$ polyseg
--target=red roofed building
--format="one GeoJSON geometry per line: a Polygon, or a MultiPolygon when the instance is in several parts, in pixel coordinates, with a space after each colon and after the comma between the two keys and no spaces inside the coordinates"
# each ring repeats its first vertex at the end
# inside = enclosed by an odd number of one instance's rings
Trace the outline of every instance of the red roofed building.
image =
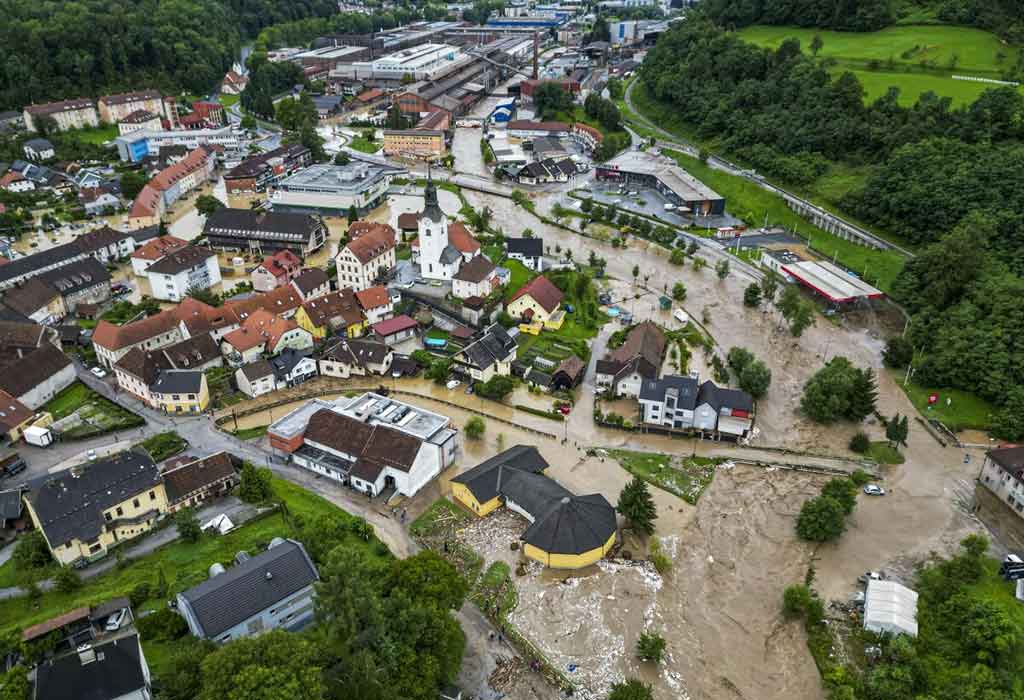
{"type": "Polygon", "coordinates": [[[547,321],[558,311],[564,295],[558,288],[542,275],[533,279],[518,290],[506,305],[506,311],[515,318],[522,318],[533,320],[547,321]]]}
{"type": "Polygon", "coordinates": [[[200,146],[189,153],[185,158],[161,171],[147,184],[136,198],[129,214],[129,225],[135,228],[158,224],[168,208],[181,197],[207,182],[213,169],[214,163],[209,151],[200,146]]]}
{"type": "Polygon", "coordinates": [[[221,85],[221,92],[225,94],[237,95],[242,93],[248,83],[248,78],[240,74],[234,70],[231,70],[226,73],[221,85]]]}
{"type": "Polygon", "coordinates": [[[247,318],[239,329],[226,333],[221,342],[221,351],[233,366],[239,366],[255,361],[264,353],[275,355],[288,347],[301,350],[313,347],[312,335],[292,320],[278,317],[265,310],[258,310],[247,318]]]}
{"type": "Polygon", "coordinates": [[[393,314],[394,309],[390,294],[385,286],[375,286],[356,292],[356,297],[366,317],[367,321],[371,325],[390,318],[393,314]]]}
{"type": "Polygon", "coordinates": [[[135,251],[131,256],[133,273],[138,276],[143,276],[150,265],[160,260],[169,254],[185,248],[189,242],[169,235],[165,235],[151,240],[135,251]]]}
{"type": "Polygon", "coordinates": [[[401,315],[393,318],[378,322],[371,327],[375,335],[383,342],[389,345],[396,344],[409,339],[415,336],[418,329],[418,323],[413,319],[406,315],[401,315]]]}
{"type": "Polygon", "coordinates": [[[251,273],[251,278],[254,290],[262,292],[268,292],[274,289],[288,284],[302,272],[302,260],[290,250],[283,249],[271,256],[267,256],[251,273]]]}
{"type": "Polygon", "coordinates": [[[388,225],[386,229],[380,228],[365,231],[362,235],[350,241],[338,254],[335,259],[339,286],[347,286],[357,291],[373,286],[394,269],[397,263],[394,230],[388,225]]]}
{"type": "Polygon", "coordinates": [[[353,240],[362,236],[368,233],[374,232],[380,235],[389,236],[393,239],[397,240],[394,228],[388,224],[380,222],[373,222],[365,220],[357,220],[350,225],[347,232],[349,240],[353,240]]]}
{"type": "Polygon", "coordinates": [[[603,134],[597,129],[588,125],[576,122],[571,126],[571,136],[574,141],[582,147],[591,152],[597,148],[603,141],[603,134]]]}

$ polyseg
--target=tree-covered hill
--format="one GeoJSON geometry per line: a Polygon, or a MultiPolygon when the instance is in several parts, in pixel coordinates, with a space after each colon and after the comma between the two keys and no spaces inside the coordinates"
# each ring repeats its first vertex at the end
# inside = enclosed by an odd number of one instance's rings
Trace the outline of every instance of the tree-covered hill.
{"type": "Polygon", "coordinates": [[[67,0],[36,2],[25,0],[0,0],[0,44],[5,48],[0,63],[0,109],[16,109],[29,103],[100,94],[139,87],[156,87],[168,91],[184,90],[201,94],[209,91],[235,60],[242,40],[253,37],[268,25],[315,16],[326,17],[336,12],[336,5],[329,0],[125,0],[67,0]]]}

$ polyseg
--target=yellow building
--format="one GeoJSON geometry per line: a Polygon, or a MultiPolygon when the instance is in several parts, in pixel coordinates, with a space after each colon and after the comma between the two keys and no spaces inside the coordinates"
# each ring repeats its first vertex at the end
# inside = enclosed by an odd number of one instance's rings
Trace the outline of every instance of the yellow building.
{"type": "Polygon", "coordinates": [[[443,131],[410,129],[408,130],[385,130],[383,136],[383,151],[385,155],[410,156],[424,158],[435,158],[444,155],[445,149],[445,136],[443,131]]]}
{"type": "Polygon", "coordinates": [[[521,537],[524,555],[552,568],[575,569],[590,565],[601,559],[615,544],[617,533],[617,520],[614,508],[601,494],[576,496],[543,473],[549,465],[534,446],[517,445],[452,479],[453,497],[477,515],[483,517],[503,505],[524,517],[530,524],[521,537]]]}
{"type": "Polygon", "coordinates": [[[148,455],[129,451],[99,461],[77,466],[53,476],[27,493],[24,498],[27,510],[36,528],[41,531],[54,558],[62,565],[69,565],[82,560],[90,561],[105,556],[110,549],[150,531],[167,508],[166,492],[159,470],[148,455]]]}
{"type": "Polygon", "coordinates": [[[309,332],[316,341],[337,333],[344,327],[346,337],[355,338],[363,335],[366,325],[366,319],[353,290],[347,287],[338,291],[308,300],[301,305],[293,318],[299,327],[309,332]]]}
{"type": "Polygon", "coordinates": [[[156,381],[149,387],[153,407],[168,413],[189,413],[194,414],[203,412],[209,405],[209,393],[207,381],[204,373],[197,370],[160,370],[156,381]]]}
{"type": "MultiPolygon", "coordinates": [[[[558,288],[545,277],[541,275],[524,285],[514,294],[506,305],[506,310],[508,314],[517,319],[522,319],[528,323],[540,322],[546,323],[558,314],[564,295],[558,288]]],[[[561,321],[556,321],[559,326],[561,321]]]]}
{"type": "Polygon", "coordinates": [[[21,439],[25,428],[37,423],[40,427],[46,427],[53,423],[52,415],[45,412],[38,416],[30,409],[5,391],[0,390],[0,429],[12,444],[21,439]]]}

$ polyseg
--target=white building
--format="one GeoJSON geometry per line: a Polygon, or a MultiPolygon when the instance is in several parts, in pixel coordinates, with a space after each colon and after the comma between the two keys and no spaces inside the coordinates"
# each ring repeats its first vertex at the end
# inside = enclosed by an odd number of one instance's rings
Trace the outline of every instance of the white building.
{"type": "Polygon", "coordinates": [[[145,271],[154,298],[167,301],[181,301],[193,289],[201,290],[210,288],[221,282],[221,275],[216,253],[210,249],[193,246],[188,246],[171,253],[148,267],[145,271]]]}
{"type": "Polygon", "coordinates": [[[543,239],[534,237],[532,238],[509,238],[505,240],[508,258],[517,260],[532,271],[543,272],[543,239]]]}
{"type": "Polygon", "coordinates": [[[480,250],[480,245],[460,222],[450,222],[438,204],[436,185],[429,179],[424,193],[425,207],[418,220],[418,238],[413,243],[413,260],[419,264],[421,274],[425,279],[452,280],[462,265],[473,259],[480,250]]]}
{"type": "Polygon", "coordinates": [[[717,387],[713,382],[707,381],[699,385],[695,378],[670,375],[659,379],[647,379],[642,382],[639,395],[642,419],[645,424],[679,430],[694,430],[699,432],[738,437],[745,436],[753,425],[753,399],[745,392],[717,387]]]}
{"type": "Polygon", "coordinates": [[[986,455],[979,476],[979,481],[1002,501],[1019,517],[1024,518],[1024,447],[1007,447],[988,451],[986,455]]]}
{"type": "Polygon", "coordinates": [[[450,70],[460,58],[462,53],[458,47],[442,44],[429,43],[395,52],[368,62],[355,62],[352,66],[357,76],[371,75],[375,77],[399,80],[406,76],[410,76],[415,80],[429,80],[450,70]]]}
{"type": "Polygon", "coordinates": [[[488,327],[469,344],[452,358],[458,370],[469,375],[472,380],[485,383],[495,376],[510,376],[511,366],[516,359],[518,347],[516,339],[509,335],[506,328],[496,323],[488,327]]]}
{"type": "Polygon", "coordinates": [[[870,631],[895,635],[903,633],[916,638],[918,632],[918,624],[916,618],[918,593],[894,581],[868,579],[864,610],[864,627],[870,631]]]}
{"type": "Polygon", "coordinates": [[[393,352],[385,343],[372,339],[349,339],[336,337],[330,340],[319,356],[318,364],[321,375],[346,379],[352,376],[366,376],[371,374],[384,375],[389,371],[393,357],[393,352]]]}
{"type": "Polygon", "coordinates": [[[472,297],[486,298],[497,286],[496,268],[486,256],[480,254],[473,258],[469,263],[463,264],[453,278],[452,295],[463,300],[472,297]]]}
{"type": "Polygon", "coordinates": [[[351,241],[340,251],[335,259],[339,286],[348,287],[357,292],[373,287],[396,266],[397,261],[394,237],[379,231],[371,231],[351,241]]]}
{"type": "Polygon", "coordinates": [[[348,485],[371,496],[377,496],[389,489],[410,498],[453,462],[458,447],[456,430],[451,429],[449,418],[416,406],[371,393],[366,393],[350,399],[341,398],[333,402],[317,400],[297,409],[268,428],[272,447],[291,451],[294,464],[348,485]]]}
{"type": "Polygon", "coordinates": [[[254,398],[277,390],[274,369],[266,359],[259,359],[239,367],[236,371],[234,376],[239,390],[247,396],[254,398]]]}

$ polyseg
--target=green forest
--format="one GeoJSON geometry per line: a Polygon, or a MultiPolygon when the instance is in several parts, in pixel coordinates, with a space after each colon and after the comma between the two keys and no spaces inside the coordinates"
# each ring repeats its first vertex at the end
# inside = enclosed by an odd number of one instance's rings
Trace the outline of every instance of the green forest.
{"type": "Polygon", "coordinates": [[[898,23],[943,23],[977,27],[995,32],[1016,44],[1024,43],[1024,4],[1019,0],[913,0],[907,3],[896,0],[707,0],[701,5],[715,22],[724,27],[741,27],[754,24],[787,25],[849,31],[871,31],[898,23]]]}
{"type": "Polygon", "coordinates": [[[907,265],[894,284],[893,295],[913,315],[908,332],[917,353],[915,380],[925,385],[957,388],[973,392],[1001,407],[996,433],[1011,440],[1024,437],[1024,243],[1024,95],[1010,87],[993,87],[972,103],[953,109],[950,99],[926,93],[910,107],[899,106],[896,91],[865,105],[862,86],[851,72],[832,76],[824,62],[802,52],[798,40],[786,40],[775,50],[756,47],[707,20],[693,19],[662,36],[643,64],[640,76],[645,92],[680,118],[698,139],[720,143],[722,150],[794,186],[808,185],[835,168],[855,168],[867,175],[840,199],[843,212],[919,247],[921,254],[907,265]]]}
{"type": "Polygon", "coordinates": [[[266,26],[311,17],[326,17],[336,13],[336,4],[328,0],[145,0],[73,0],[29,2],[22,0],[0,0],[0,42],[6,54],[0,64],[0,109],[18,109],[27,104],[74,97],[91,96],[141,87],[152,87],[171,92],[182,90],[206,95],[236,59],[242,41],[256,36],[266,26]]]}

